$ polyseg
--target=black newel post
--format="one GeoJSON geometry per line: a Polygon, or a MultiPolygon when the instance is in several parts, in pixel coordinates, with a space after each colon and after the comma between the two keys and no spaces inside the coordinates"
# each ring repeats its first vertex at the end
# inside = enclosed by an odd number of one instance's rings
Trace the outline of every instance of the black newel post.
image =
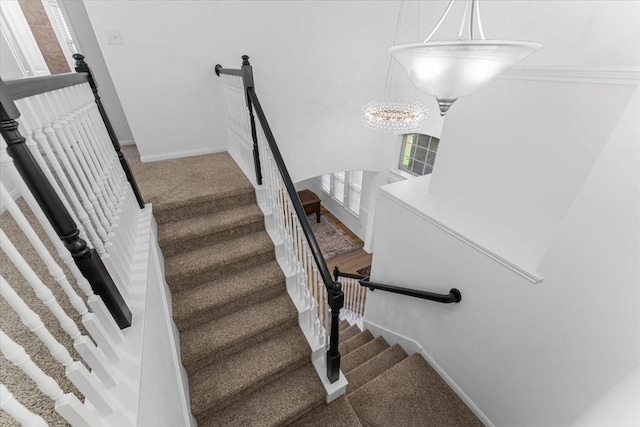
{"type": "Polygon", "coordinates": [[[66,247],[70,252],[76,264],[83,275],[89,282],[95,294],[100,296],[121,329],[131,326],[132,315],[116,286],[97,253],[88,247],[85,241],[79,237],[79,230],[69,213],[25,144],[25,138],[20,134],[16,119],[21,115],[7,91],[4,84],[0,78],[0,132],[7,145],[7,152],[13,160],[15,166],[56,232],[66,247]]]}
{"type": "Polygon", "coordinates": [[[243,60],[241,68],[243,75],[243,79],[245,91],[247,106],[249,112],[253,147],[253,154],[257,185],[262,185],[262,177],[261,166],[258,147],[257,134],[256,125],[251,101],[248,92],[249,88],[254,88],[254,84],[252,68],[249,62],[249,56],[243,54],[242,58],[243,60]]]}
{"type": "Polygon", "coordinates": [[[338,282],[334,282],[328,293],[328,304],[331,309],[331,328],[329,349],[327,352],[327,377],[332,384],[339,379],[340,371],[339,335],[339,313],[344,304],[344,295],[341,284],[338,282]]]}
{"type": "Polygon", "coordinates": [[[72,55],[75,60],[76,60],[75,67],[76,72],[88,74],[89,83],[94,95],[97,106],[106,128],[114,148],[117,154],[128,181],[131,186],[140,208],[144,210],[145,204],[137,184],[126,159],[121,149],[118,139],[107,115],[98,92],[97,84],[94,79],[90,68],[84,60],[84,55],[77,53],[72,55]]]}

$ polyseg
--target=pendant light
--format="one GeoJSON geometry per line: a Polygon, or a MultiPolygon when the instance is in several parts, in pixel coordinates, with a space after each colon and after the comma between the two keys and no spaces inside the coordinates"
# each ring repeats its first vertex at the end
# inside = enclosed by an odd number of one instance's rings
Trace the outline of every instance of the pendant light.
{"type": "MultiPolygon", "coordinates": [[[[391,99],[391,85],[395,63],[389,57],[389,62],[386,79],[384,98],[372,101],[363,108],[362,119],[366,126],[376,131],[383,133],[402,134],[409,133],[418,129],[421,122],[427,117],[427,110],[421,103],[414,101],[391,99]]],[[[400,4],[394,41],[394,46],[398,41],[405,2],[404,0],[400,4]]]]}
{"type": "Polygon", "coordinates": [[[539,43],[522,41],[500,40],[486,40],[484,34],[480,17],[479,0],[466,0],[463,15],[457,40],[443,41],[430,41],[449,13],[455,0],[451,0],[442,16],[430,33],[422,43],[395,45],[387,50],[401,64],[417,88],[437,98],[442,117],[459,97],[471,95],[488,86],[507,70],[543,46],[539,43]],[[469,13],[468,40],[463,40],[463,35],[467,13],[469,13]],[[477,21],[477,30],[481,39],[474,39],[474,20],[477,21]]]}

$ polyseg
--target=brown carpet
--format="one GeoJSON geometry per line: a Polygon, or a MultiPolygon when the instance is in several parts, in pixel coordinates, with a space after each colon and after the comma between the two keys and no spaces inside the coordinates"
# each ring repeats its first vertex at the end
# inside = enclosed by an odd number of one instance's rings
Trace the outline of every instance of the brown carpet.
{"type": "Polygon", "coordinates": [[[285,425],[305,415],[323,403],[325,391],[311,364],[309,347],[298,325],[297,312],[286,291],[284,276],[275,259],[274,247],[264,229],[264,219],[256,203],[254,189],[227,153],[150,163],[133,163],[132,167],[145,200],[152,203],[154,213],[159,225],[159,242],[165,256],[166,277],[173,294],[173,313],[180,335],[183,364],[188,372],[192,412],[201,426],[285,425]]]}
{"type": "MultiPolygon", "coordinates": [[[[324,401],[325,392],[310,362],[310,349],[297,325],[297,313],[285,290],[284,277],[276,261],[273,247],[264,230],[264,221],[256,205],[253,187],[226,153],[175,160],[132,165],[144,197],[153,204],[159,227],[160,243],[166,258],[166,277],[173,294],[174,318],[181,333],[182,360],[189,375],[192,412],[201,426],[454,426],[480,426],[480,422],[426,362],[418,355],[409,356],[398,346],[391,346],[384,340],[343,321],[340,326],[342,368],[349,382],[346,395],[327,405],[324,401]]],[[[323,233],[336,241],[346,235],[323,216],[324,226],[331,228],[326,232],[317,230],[322,249],[323,233]]],[[[325,257],[334,251],[339,252],[343,241],[323,250],[325,257]]]]}

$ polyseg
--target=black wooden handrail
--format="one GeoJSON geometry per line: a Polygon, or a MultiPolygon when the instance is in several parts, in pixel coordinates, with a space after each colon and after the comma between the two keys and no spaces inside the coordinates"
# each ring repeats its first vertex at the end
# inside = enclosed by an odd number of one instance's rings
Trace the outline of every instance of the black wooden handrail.
{"type": "Polygon", "coordinates": [[[243,78],[247,99],[247,104],[251,121],[251,128],[254,147],[254,161],[258,183],[260,185],[261,178],[260,163],[257,146],[257,135],[253,113],[254,109],[271,152],[293,206],[327,292],[327,297],[332,316],[329,348],[327,352],[327,376],[331,384],[338,380],[340,372],[340,354],[338,349],[339,341],[339,313],[344,305],[344,295],[341,283],[333,280],[299,198],[266,117],[254,88],[252,68],[249,63],[247,55],[243,55],[242,70],[224,68],[219,64],[215,66],[215,72],[218,77],[222,74],[238,76],[243,78]]]}
{"type": "Polygon", "coordinates": [[[437,302],[444,303],[459,303],[462,298],[461,293],[458,289],[454,288],[451,289],[448,294],[442,294],[426,291],[417,290],[369,281],[369,277],[367,276],[341,272],[337,266],[334,269],[334,277],[336,280],[340,277],[350,278],[358,280],[360,286],[369,288],[372,292],[376,289],[399,294],[437,302]]]}
{"type": "Polygon", "coordinates": [[[4,88],[7,92],[9,97],[14,101],[20,99],[76,85],[89,82],[90,77],[88,73],[75,73],[67,73],[36,77],[31,77],[14,80],[4,80],[4,88]]]}

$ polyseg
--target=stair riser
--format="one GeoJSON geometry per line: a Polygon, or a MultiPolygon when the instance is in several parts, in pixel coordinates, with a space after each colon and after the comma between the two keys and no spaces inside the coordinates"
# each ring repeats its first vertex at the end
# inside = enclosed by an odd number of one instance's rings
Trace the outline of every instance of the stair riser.
{"type": "Polygon", "coordinates": [[[174,319],[180,332],[218,318],[222,317],[235,311],[253,304],[268,300],[275,297],[286,289],[285,283],[283,282],[267,287],[263,288],[258,292],[254,292],[247,295],[243,295],[236,299],[222,304],[210,307],[208,310],[196,311],[192,311],[189,317],[178,319],[174,314],[174,319]]]}
{"type": "Polygon", "coordinates": [[[162,237],[162,233],[160,233],[160,247],[162,248],[163,254],[167,257],[213,244],[218,244],[264,230],[264,221],[261,219],[257,221],[227,229],[221,230],[213,230],[209,233],[197,236],[187,236],[180,239],[171,241],[162,237]]]}
{"type": "Polygon", "coordinates": [[[205,200],[199,202],[195,201],[191,203],[187,202],[179,206],[168,208],[159,207],[158,209],[154,209],[154,216],[158,224],[166,224],[166,223],[209,214],[256,203],[255,192],[252,191],[231,196],[205,200]]]}
{"type": "Polygon", "coordinates": [[[183,364],[189,376],[197,375],[196,371],[228,356],[242,350],[274,335],[292,326],[297,325],[297,317],[291,317],[285,321],[266,330],[260,332],[248,338],[230,345],[215,352],[210,352],[200,359],[194,360],[189,360],[189,355],[183,352],[183,364]]]}
{"type": "Polygon", "coordinates": [[[188,273],[167,271],[166,275],[169,286],[172,292],[178,292],[198,286],[203,283],[219,279],[230,274],[235,274],[250,268],[257,266],[275,259],[275,251],[273,248],[261,253],[255,253],[243,258],[235,260],[226,264],[215,264],[202,266],[200,270],[190,270],[188,273]]]}
{"type": "Polygon", "coordinates": [[[347,374],[347,379],[350,383],[347,387],[347,395],[352,394],[370,381],[375,379],[384,372],[403,360],[407,358],[407,354],[397,345],[388,349],[354,369],[347,374]]]}
{"type": "Polygon", "coordinates": [[[208,402],[211,406],[196,412],[192,407],[193,414],[198,422],[200,422],[218,411],[223,409],[264,386],[272,382],[277,380],[305,364],[309,362],[309,358],[306,354],[305,356],[288,365],[283,369],[264,379],[253,383],[248,387],[237,393],[225,399],[216,401],[213,400],[208,402]]]}

